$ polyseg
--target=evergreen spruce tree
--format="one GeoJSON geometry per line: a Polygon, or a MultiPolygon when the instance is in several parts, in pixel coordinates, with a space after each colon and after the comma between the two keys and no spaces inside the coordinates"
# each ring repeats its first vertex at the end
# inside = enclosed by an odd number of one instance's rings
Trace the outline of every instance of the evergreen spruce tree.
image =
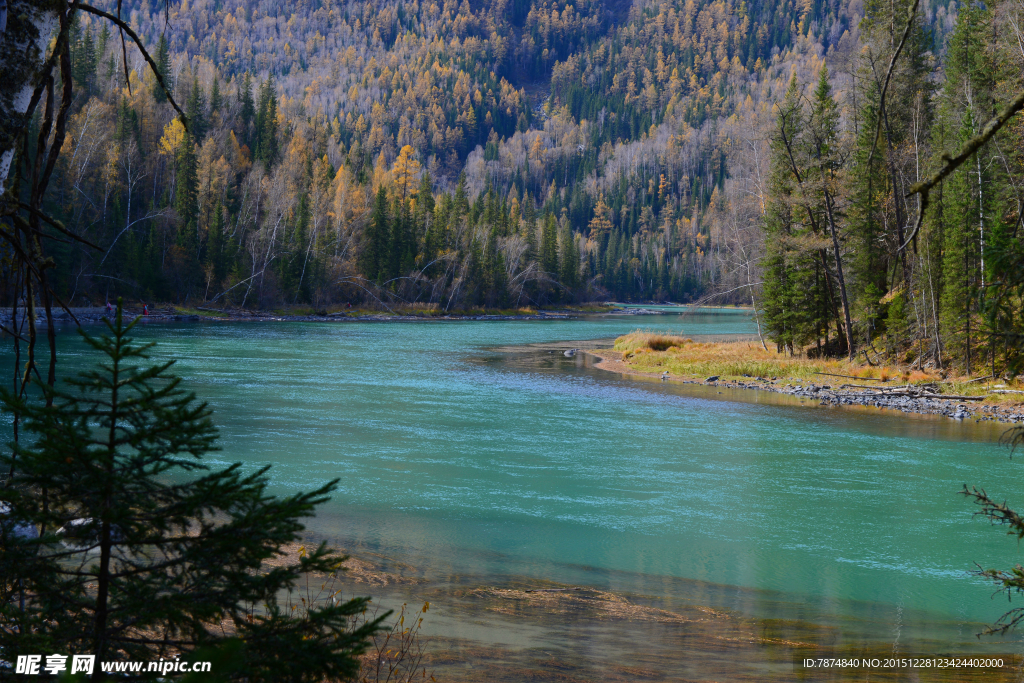
{"type": "Polygon", "coordinates": [[[179,246],[185,248],[188,254],[194,258],[198,258],[199,248],[197,233],[197,225],[199,213],[198,198],[198,171],[194,140],[187,133],[182,139],[175,156],[176,186],[174,207],[177,215],[179,229],[177,241],[179,246]]]}
{"type": "Polygon", "coordinates": [[[129,103],[127,98],[122,95],[118,101],[116,124],[114,134],[117,142],[123,144],[128,142],[129,140],[134,139],[138,142],[139,136],[138,113],[129,103]]]}
{"type": "MultiPolygon", "coordinates": [[[[424,242],[435,207],[432,179],[429,171],[423,173],[416,196],[413,241],[417,244],[424,242]]],[[[428,259],[423,265],[430,263],[428,259]]]]}
{"type": "Polygon", "coordinates": [[[406,250],[407,215],[407,206],[396,196],[392,204],[391,210],[390,233],[387,240],[386,255],[386,261],[384,265],[382,280],[387,281],[394,281],[403,274],[403,263],[406,250]]]}
{"type": "Polygon", "coordinates": [[[767,335],[781,347],[792,351],[801,341],[798,327],[799,315],[796,292],[799,286],[792,245],[795,228],[793,197],[796,191],[789,151],[785,140],[793,140],[802,126],[802,117],[795,77],[780,108],[777,134],[772,138],[769,198],[764,223],[766,252],[762,262],[763,271],[762,317],[767,335]]]}
{"type": "Polygon", "coordinates": [[[152,299],[163,299],[166,295],[166,289],[163,276],[163,260],[158,229],[151,228],[145,244],[142,263],[139,272],[144,295],[152,299]]]}
{"type": "Polygon", "coordinates": [[[459,175],[457,183],[456,190],[454,197],[455,212],[455,219],[458,220],[467,214],[469,210],[469,205],[467,191],[467,178],[464,170],[459,175]]]}
{"type": "Polygon", "coordinates": [[[102,360],[61,387],[37,384],[43,400],[27,400],[2,391],[4,407],[21,415],[25,432],[12,451],[0,457],[0,467],[13,473],[3,495],[17,523],[0,526],[0,652],[95,654],[94,681],[103,678],[99,662],[195,656],[200,648],[234,652],[236,656],[221,662],[220,678],[253,681],[318,681],[351,677],[358,671],[358,657],[379,621],[352,630],[351,619],[365,609],[366,598],[316,607],[299,619],[279,602],[306,573],[335,573],[342,559],[322,545],[282,566],[283,547],[298,540],[303,522],[337,485],[337,479],[312,492],[276,498],[268,494],[267,467],[246,475],[239,464],[213,471],[203,457],[217,447],[209,406],[196,400],[170,371],[174,361],[148,365],[148,345],[134,343],[119,302],[116,317],[99,337],[81,334],[102,360]],[[39,533],[16,533],[27,528],[39,533]]]}
{"type": "Polygon", "coordinates": [[[851,203],[849,232],[853,248],[851,267],[857,276],[849,284],[856,314],[868,334],[882,326],[882,312],[879,302],[888,290],[889,259],[887,251],[880,246],[883,242],[886,222],[884,198],[888,187],[888,173],[883,154],[870,154],[880,115],[877,90],[869,90],[866,94],[867,103],[862,112],[863,120],[853,156],[852,172],[850,176],[850,195],[851,203]]]}
{"type": "MultiPolygon", "coordinates": [[[[170,77],[171,72],[169,46],[165,34],[161,33],[154,56],[154,60],[156,64],[158,72],[162,78],[168,90],[174,89],[170,77]]],[[[154,79],[152,94],[157,103],[163,103],[167,101],[166,93],[154,79]]],[[[105,49],[106,38],[100,41],[105,49]]]]}
{"type": "Polygon", "coordinates": [[[888,61],[904,27],[912,0],[868,0],[865,4],[865,17],[862,23],[862,69],[857,81],[862,85],[850,94],[862,103],[855,115],[855,147],[848,182],[850,189],[848,233],[852,249],[848,293],[853,314],[860,319],[861,333],[868,339],[884,331],[891,350],[922,334],[929,321],[915,318],[931,307],[920,306],[922,293],[918,240],[910,249],[902,248],[909,225],[915,224],[915,202],[906,198],[906,190],[923,172],[918,159],[906,150],[924,151],[922,132],[930,126],[934,83],[930,51],[931,33],[922,12],[918,12],[889,79],[884,106],[881,100],[882,81],[874,78],[880,60],[888,61]]]}
{"type": "Polygon", "coordinates": [[[563,233],[561,243],[560,266],[560,273],[559,278],[562,284],[571,292],[575,293],[579,286],[580,256],[574,233],[569,227],[563,233]]]}
{"type": "Polygon", "coordinates": [[[209,233],[205,253],[205,258],[211,282],[214,286],[219,286],[226,274],[224,251],[224,210],[219,200],[213,210],[213,219],[209,229],[209,233]]]}
{"type": "Polygon", "coordinates": [[[263,162],[268,170],[276,160],[278,154],[277,131],[277,101],[276,88],[272,73],[261,86],[259,94],[259,101],[255,119],[254,144],[254,159],[263,162]]]}
{"type": "Polygon", "coordinates": [[[528,261],[537,259],[537,231],[536,208],[532,195],[528,195],[524,198],[522,216],[524,238],[527,244],[527,249],[523,257],[528,261]]]}
{"type": "Polygon", "coordinates": [[[386,189],[382,185],[377,192],[372,215],[363,235],[363,240],[358,262],[359,268],[365,278],[379,283],[383,281],[387,273],[391,228],[389,218],[388,201],[386,189]]]}
{"type": "MultiPolygon", "coordinates": [[[[980,155],[973,163],[962,165],[944,181],[941,191],[941,214],[942,256],[942,284],[940,309],[945,355],[966,370],[973,364],[970,357],[972,340],[977,342],[977,323],[971,319],[976,311],[975,300],[982,273],[979,261],[983,254],[983,224],[978,222],[986,212],[980,183],[987,180],[985,172],[975,172],[981,164],[980,155]]],[[[991,86],[984,60],[984,39],[989,10],[970,3],[961,9],[949,46],[946,83],[940,99],[936,132],[947,132],[947,139],[936,140],[938,152],[950,152],[958,149],[977,132],[987,115],[986,96],[991,86]]]]}
{"type": "Polygon", "coordinates": [[[493,307],[504,307],[507,303],[507,286],[505,269],[503,257],[498,246],[498,230],[495,226],[491,228],[484,252],[484,276],[486,280],[486,304],[493,307]]]}
{"type": "Polygon", "coordinates": [[[72,22],[71,54],[72,74],[75,83],[87,94],[91,91],[94,80],[97,63],[96,50],[91,28],[86,28],[83,32],[80,28],[77,16],[72,22]]]}
{"type": "MultiPolygon", "coordinates": [[[[839,110],[833,97],[827,66],[823,65],[820,71],[819,80],[812,105],[809,127],[811,166],[808,170],[810,182],[815,184],[817,197],[823,208],[820,221],[826,226],[832,242],[832,259],[836,276],[834,284],[838,291],[843,314],[841,323],[846,340],[849,359],[853,360],[855,352],[853,329],[838,222],[842,214],[836,198],[842,193],[840,171],[844,161],[839,151],[839,110]]],[[[818,321],[816,338],[823,334],[827,339],[830,314],[830,302],[835,300],[830,296],[823,298],[819,296],[818,321]]],[[[827,284],[831,279],[831,268],[824,257],[828,249],[822,249],[822,274],[827,284]]],[[[828,289],[818,286],[816,290],[828,289]]]]}
{"type": "Polygon", "coordinates": [[[450,195],[442,195],[441,200],[435,205],[430,217],[424,238],[423,259],[422,265],[428,277],[434,275],[439,268],[430,265],[438,256],[445,247],[445,230],[450,210],[450,195]]]}
{"type": "Polygon", "coordinates": [[[178,280],[176,291],[178,297],[188,300],[198,291],[203,279],[201,266],[202,262],[201,245],[198,231],[199,209],[198,174],[195,142],[190,134],[185,134],[182,139],[175,157],[176,183],[174,208],[177,216],[178,227],[175,242],[173,262],[178,280]]]}
{"type": "Polygon", "coordinates": [[[483,294],[481,286],[484,280],[484,261],[479,238],[473,237],[470,242],[467,267],[466,270],[466,282],[465,286],[466,290],[465,299],[468,303],[475,305],[481,304],[483,294]]]}
{"type": "Polygon", "coordinates": [[[550,277],[557,278],[559,271],[559,267],[557,243],[557,224],[554,214],[547,214],[544,221],[541,239],[541,270],[550,277]]]}
{"type": "Polygon", "coordinates": [[[196,74],[194,75],[188,98],[186,104],[186,113],[189,123],[189,131],[197,142],[201,143],[206,134],[207,126],[206,96],[196,74]]]}
{"type": "Polygon", "coordinates": [[[209,108],[211,116],[222,108],[223,104],[223,98],[220,91],[219,77],[215,76],[213,82],[210,95],[209,108]]]}
{"type": "Polygon", "coordinates": [[[242,135],[242,139],[252,150],[253,144],[253,136],[252,127],[254,123],[256,115],[256,107],[253,95],[251,78],[250,73],[246,71],[242,84],[237,93],[237,98],[240,104],[239,116],[241,125],[242,135]]]}
{"type": "Polygon", "coordinates": [[[98,39],[96,52],[97,68],[98,68],[100,60],[105,53],[111,34],[108,22],[103,22],[98,39]]]}
{"type": "MultiPolygon", "coordinates": [[[[943,287],[940,302],[942,319],[943,341],[946,356],[960,359],[965,370],[968,362],[968,345],[970,341],[970,319],[972,306],[974,233],[972,229],[973,208],[971,198],[973,194],[968,170],[961,168],[956,171],[945,181],[943,189],[943,287]]],[[[959,137],[964,140],[967,136],[965,131],[959,137]]]]}

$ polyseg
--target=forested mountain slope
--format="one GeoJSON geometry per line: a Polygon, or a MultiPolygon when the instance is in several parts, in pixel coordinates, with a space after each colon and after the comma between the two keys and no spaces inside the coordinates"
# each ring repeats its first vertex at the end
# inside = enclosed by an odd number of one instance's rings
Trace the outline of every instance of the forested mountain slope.
{"type": "Polygon", "coordinates": [[[554,0],[395,2],[201,0],[168,7],[153,0],[124,0],[120,10],[145,40],[189,120],[186,131],[136,49],[126,50],[103,22],[83,16],[74,29],[75,112],[48,208],[104,252],[61,245],[56,274],[67,297],[112,295],[263,307],[300,303],[320,308],[348,301],[420,302],[445,307],[542,304],[599,298],[693,300],[710,293],[757,305],[772,338],[783,345],[841,352],[879,338],[942,364],[942,353],[965,356],[970,335],[962,323],[985,314],[978,292],[997,277],[995,252],[1014,242],[1019,221],[1021,123],[1006,127],[969,173],[965,168],[948,180],[911,246],[906,246],[919,201],[905,192],[1021,86],[1020,1],[1006,0],[986,6],[922,1],[903,39],[910,3],[840,0],[610,2],[554,0]],[[889,79],[886,68],[898,46],[901,52],[889,79]]]}

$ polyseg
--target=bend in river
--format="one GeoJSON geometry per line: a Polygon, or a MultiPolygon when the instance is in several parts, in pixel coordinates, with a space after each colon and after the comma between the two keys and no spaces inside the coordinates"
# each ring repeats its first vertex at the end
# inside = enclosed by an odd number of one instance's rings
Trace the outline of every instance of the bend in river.
{"type": "MultiPolygon", "coordinates": [[[[435,322],[384,324],[239,323],[143,325],[137,337],[158,342],[155,357],[180,359],[175,369],[214,410],[223,449],[216,461],[274,465],[271,476],[278,492],[308,489],[340,477],[340,488],[310,529],[356,554],[387,558],[400,585],[353,584],[350,590],[394,601],[431,599],[439,609],[427,625],[459,655],[448,668],[489,665],[515,679],[514,652],[541,663],[546,653],[591,647],[589,660],[641,661],[658,675],[712,675],[687,669],[678,652],[705,652],[705,645],[681,646],[678,623],[705,623],[685,615],[698,607],[749,623],[811,624],[837,643],[882,643],[889,649],[1016,652],[1020,645],[973,638],[1006,609],[988,585],[968,575],[975,563],[1008,568],[1020,560],[1014,541],[972,516],[972,506],[957,492],[964,483],[983,485],[994,498],[1020,503],[1019,463],[994,443],[1004,426],[822,408],[776,395],[726,402],[717,391],[633,380],[593,369],[585,356],[565,357],[563,341],[611,338],[637,328],[697,334],[750,334],[754,325],[742,311],[718,311],[692,316],[596,316],[564,321],[435,322]],[[528,605],[501,591],[544,586],[581,586],[593,592],[531,615],[528,605]],[[616,615],[611,604],[642,610],[616,615]]],[[[62,336],[61,373],[82,367],[89,357],[76,338],[62,336]]],[[[753,647],[745,657],[748,674],[771,659],[753,647]]]]}

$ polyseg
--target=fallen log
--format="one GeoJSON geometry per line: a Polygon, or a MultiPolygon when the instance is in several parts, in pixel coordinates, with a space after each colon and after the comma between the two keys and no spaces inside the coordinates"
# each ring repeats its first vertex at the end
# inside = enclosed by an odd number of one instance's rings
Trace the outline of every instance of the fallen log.
{"type": "Polygon", "coordinates": [[[931,398],[947,400],[979,401],[983,401],[986,397],[982,396],[973,396],[930,394],[922,394],[920,398],[931,398]]]}
{"type": "Polygon", "coordinates": [[[964,396],[958,395],[926,394],[924,393],[918,394],[887,392],[881,393],[856,393],[832,394],[833,396],[838,397],[875,398],[894,397],[906,397],[918,399],[932,399],[949,400],[972,401],[982,401],[986,398],[983,396],[964,396]]]}

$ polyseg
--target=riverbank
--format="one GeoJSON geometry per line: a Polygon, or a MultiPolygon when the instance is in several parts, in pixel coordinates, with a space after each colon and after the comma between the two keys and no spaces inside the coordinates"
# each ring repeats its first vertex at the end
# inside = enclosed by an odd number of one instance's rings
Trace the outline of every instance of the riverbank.
{"type": "Polygon", "coordinates": [[[612,349],[588,349],[584,351],[599,359],[596,368],[620,374],[658,378],[666,382],[706,385],[734,389],[779,393],[818,401],[821,406],[866,406],[909,414],[942,416],[958,420],[992,421],[1014,424],[1024,424],[1024,390],[1019,381],[1009,382],[997,378],[945,377],[938,373],[881,366],[865,366],[834,359],[820,360],[789,357],[764,348],[757,342],[697,342],[687,338],[639,331],[617,338],[612,349]]]}
{"type": "MultiPolygon", "coordinates": [[[[150,321],[233,322],[256,321],[305,322],[406,322],[440,320],[564,320],[586,315],[663,315],[664,311],[635,307],[628,308],[613,304],[593,303],[555,308],[477,309],[450,311],[419,306],[395,307],[389,310],[377,310],[354,308],[315,311],[308,307],[291,307],[267,311],[231,308],[181,307],[166,305],[153,305],[146,311],[140,306],[125,306],[124,315],[132,317],[141,316],[150,321]]],[[[105,307],[72,307],[70,311],[54,310],[54,320],[66,322],[94,323],[110,316],[105,307]]],[[[10,310],[2,310],[0,314],[0,324],[8,325],[11,321],[10,310]]],[[[42,315],[42,309],[37,307],[37,314],[42,315]]],[[[40,316],[38,322],[44,322],[40,316]]]]}

